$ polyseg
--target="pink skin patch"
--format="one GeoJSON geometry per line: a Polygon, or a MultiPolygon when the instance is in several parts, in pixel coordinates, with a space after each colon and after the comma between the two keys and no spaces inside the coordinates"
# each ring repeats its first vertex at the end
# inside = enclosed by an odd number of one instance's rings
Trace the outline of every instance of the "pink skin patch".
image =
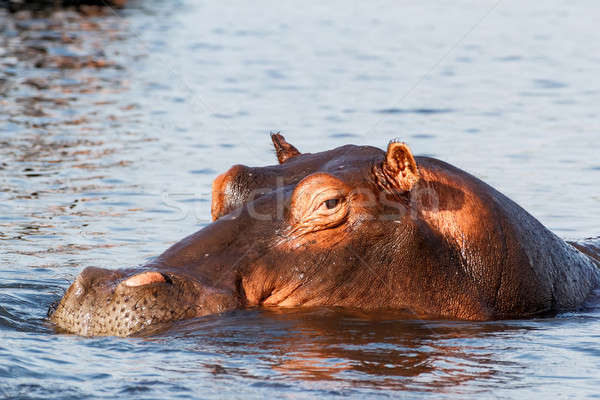
{"type": "Polygon", "coordinates": [[[154,271],[149,271],[134,276],[124,281],[124,284],[129,287],[135,287],[149,284],[159,282],[166,282],[166,280],[162,274],[158,272],[154,271]]]}

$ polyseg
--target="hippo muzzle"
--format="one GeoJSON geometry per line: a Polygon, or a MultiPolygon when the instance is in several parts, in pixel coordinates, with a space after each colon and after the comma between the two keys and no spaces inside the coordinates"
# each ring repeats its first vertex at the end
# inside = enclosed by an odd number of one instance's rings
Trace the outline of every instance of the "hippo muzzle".
{"type": "Polygon", "coordinates": [[[577,309],[600,283],[600,272],[595,263],[600,259],[581,247],[582,252],[560,239],[519,206],[477,178],[446,163],[427,157],[414,157],[407,144],[391,141],[386,152],[370,146],[345,146],[315,154],[302,154],[279,134],[272,137],[280,165],[250,168],[239,164],[217,178],[213,184],[212,223],[175,244],[143,268],[114,271],[88,267],[78,276],[49,318],[61,330],[88,336],[107,335],[129,336],[155,325],[244,307],[263,306],[294,307],[328,306],[370,310],[409,310],[414,317],[480,320],[526,317],[577,309]]]}
{"type": "Polygon", "coordinates": [[[147,271],[136,273],[132,271],[117,271],[88,267],[79,275],[50,315],[50,320],[58,326],[70,332],[85,336],[115,335],[128,336],[138,332],[149,326],[221,312],[237,306],[233,298],[222,291],[208,287],[192,277],[154,271],[147,271]]]}

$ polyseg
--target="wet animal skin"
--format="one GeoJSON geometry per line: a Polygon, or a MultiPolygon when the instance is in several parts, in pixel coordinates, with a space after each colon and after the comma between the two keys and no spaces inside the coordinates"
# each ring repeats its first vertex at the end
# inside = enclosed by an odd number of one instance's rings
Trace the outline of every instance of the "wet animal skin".
{"type": "Polygon", "coordinates": [[[83,335],[131,335],[158,324],[249,307],[298,307],[329,306],[370,311],[385,309],[407,312],[418,318],[485,320],[551,315],[561,311],[577,309],[600,283],[598,246],[588,243],[566,243],[508,198],[475,177],[438,159],[414,156],[406,143],[390,142],[386,151],[374,147],[348,145],[315,154],[302,153],[278,134],[272,136],[279,165],[260,167],[237,165],[215,179],[213,186],[212,223],[172,246],[152,262],[140,268],[119,270],[85,268],[50,313],[50,319],[60,330],[83,335]]]}

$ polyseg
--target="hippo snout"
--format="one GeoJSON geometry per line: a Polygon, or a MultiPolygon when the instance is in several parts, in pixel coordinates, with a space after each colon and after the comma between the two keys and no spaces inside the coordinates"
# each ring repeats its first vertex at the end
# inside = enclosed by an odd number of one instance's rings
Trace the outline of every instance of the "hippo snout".
{"type": "Polygon", "coordinates": [[[127,336],[138,332],[150,325],[195,317],[224,310],[231,306],[228,296],[215,290],[209,290],[197,281],[184,276],[163,273],[158,271],[119,271],[90,267],[82,271],[69,288],[50,317],[51,321],[61,330],[86,336],[109,335],[127,336]]]}
{"type": "Polygon", "coordinates": [[[94,267],[87,267],[79,274],[73,283],[73,296],[81,296],[88,290],[92,288],[96,289],[102,286],[107,286],[115,284],[119,279],[123,277],[123,274],[116,271],[94,267]]]}

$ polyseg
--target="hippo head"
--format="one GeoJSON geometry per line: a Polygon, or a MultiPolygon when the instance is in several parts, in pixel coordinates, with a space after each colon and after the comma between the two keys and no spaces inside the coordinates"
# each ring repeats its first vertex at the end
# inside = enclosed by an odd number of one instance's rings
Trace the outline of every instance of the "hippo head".
{"type": "Polygon", "coordinates": [[[84,335],[130,335],[154,324],[252,306],[304,307],[309,306],[349,307],[363,310],[390,309],[406,311],[417,317],[487,319],[548,310],[548,288],[534,269],[522,268],[533,256],[520,250],[517,231],[507,222],[509,213],[528,221],[529,215],[493,189],[465,172],[432,158],[414,157],[406,144],[392,141],[385,152],[375,147],[348,145],[316,154],[302,154],[279,134],[272,135],[280,165],[255,168],[237,165],[215,179],[213,186],[212,223],[174,245],[149,264],[139,269],[115,270],[86,268],[72,285],[51,314],[51,319],[60,329],[84,335]]]}

